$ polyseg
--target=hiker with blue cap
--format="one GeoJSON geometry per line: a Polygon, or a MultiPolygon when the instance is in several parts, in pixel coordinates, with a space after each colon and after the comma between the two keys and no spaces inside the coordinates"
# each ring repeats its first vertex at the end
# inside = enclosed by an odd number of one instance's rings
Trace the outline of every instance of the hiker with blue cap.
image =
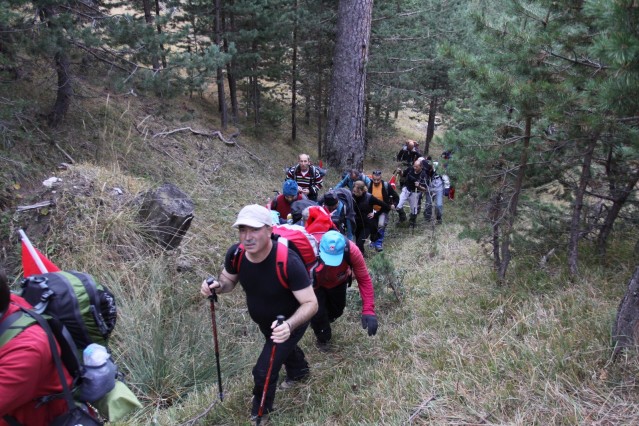
{"type": "Polygon", "coordinates": [[[268,209],[279,212],[279,222],[273,222],[276,224],[282,224],[287,223],[287,218],[291,211],[293,202],[307,198],[301,193],[299,193],[299,186],[295,180],[288,179],[283,183],[282,194],[279,195],[267,205],[268,209]]]}
{"type": "Polygon", "coordinates": [[[375,310],[373,285],[362,253],[355,243],[349,240],[339,232],[333,230],[324,233],[320,240],[319,249],[320,264],[315,268],[315,292],[318,302],[318,310],[311,321],[311,326],[316,336],[319,349],[324,351],[329,349],[329,342],[332,338],[331,323],[342,315],[346,304],[346,292],[352,281],[353,275],[357,282],[362,302],[361,324],[363,328],[367,330],[369,336],[376,335],[378,324],[375,310]]]}

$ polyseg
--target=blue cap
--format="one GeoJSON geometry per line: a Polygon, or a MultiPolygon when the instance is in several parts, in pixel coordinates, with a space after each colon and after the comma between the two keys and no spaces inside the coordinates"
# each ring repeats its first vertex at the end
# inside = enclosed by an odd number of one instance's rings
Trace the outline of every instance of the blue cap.
{"type": "Polygon", "coordinates": [[[329,266],[339,266],[342,262],[345,248],[347,241],[343,235],[336,231],[327,231],[321,239],[320,244],[320,257],[325,264],[329,266]]]}
{"type": "Polygon", "coordinates": [[[291,179],[289,179],[284,182],[282,192],[284,196],[296,196],[298,193],[298,185],[296,181],[291,179]]]}

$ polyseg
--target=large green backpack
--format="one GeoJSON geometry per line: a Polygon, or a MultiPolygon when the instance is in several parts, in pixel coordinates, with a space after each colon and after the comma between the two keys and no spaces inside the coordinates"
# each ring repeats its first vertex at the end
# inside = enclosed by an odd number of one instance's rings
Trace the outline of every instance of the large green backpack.
{"type": "MultiPolygon", "coordinates": [[[[43,316],[48,323],[61,349],[61,358],[65,367],[78,383],[82,374],[82,352],[90,343],[97,343],[106,347],[108,339],[116,324],[117,311],[113,294],[105,287],[96,283],[89,274],[73,271],[61,271],[31,276],[22,280],[22,297],[33,306],[33,311],[43,316]]],[[[36,323],[35,318],[29,314],[28,310],[20,310],[4,320],[0,329],[0,347],[27,328],[36,323]]]]}
{"type": "MultiPolygon", "coordinates": [[[[97,343],[107,347],[107,339],[115,327],[117,312],[114,297],[110,291],[103,286],[96,283],[90,275],[74,271],[63,271],[31,276],[23,279],[21,296],[35,308],[31,309],[22,308],[4,319],[0,326],[0,348],[25,329],[37,323],[43,328],[49,337],[51,349],[63,388],[63,394],[69,406],[69,411],[58,419],[64,423],[71,420],[73,424],[97,425],[101,423],[85,412],[82,405],[76,405],[71,389],[67,387],[62,368],[62,364],[74,379],[74,388],[80,384],[83,377],[82,350],[92,343],[97,343]],[[55,349],[54,339],[61,349],[59,358],[55,349]]],[[[12,418],[6,415],[4,419],[11,424],[19,424],[12,418]]],[[[49,398],[44,396],[43,403],[49,398]]]]}
{"type": "Polygon", "coordinates": [[[117,317],[117,311],[114,298],[111,292],[104,286],[95,282],[91,275],[75,271],[61,271],[37,275],[33,275],[22,280],[22,297],[33,306],[36,312],[50,315],[62,323],[69,331],[78,350],[82,350],[91,343],[97,343],[107,347],[108,339],[115,326],[117,317]]]}

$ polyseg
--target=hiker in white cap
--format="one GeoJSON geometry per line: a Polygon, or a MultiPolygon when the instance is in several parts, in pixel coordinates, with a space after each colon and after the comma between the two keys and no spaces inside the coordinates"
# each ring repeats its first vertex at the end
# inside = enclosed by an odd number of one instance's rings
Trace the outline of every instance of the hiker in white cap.
{"type": "Polygon", "coordinates": [[[223,270],[217,279],[205,280],[201,286],[201,294],[208,297],[214,292],[218,294],[232,291],[239,282],[244,290],[249,314],[265,337],[265,342],[253,370],[254,383],[253,392],[252,418],[257,418],[263,389],[268,381],[264,408],[265,413],[272,411],[278,377],[281,367],[285,368],[288,381],[300,381],[309,374],[309,366],[304,354],[297,344],[301,340],[310,320],[317,311],[317,300],[312,288],[305,265],[294,250],[288,248],[288,258],[286,270],[286,287],[281,283],[276,270],[276,256],[279,243],[272,238],[272,217],[268,208],[258,205],[248,205],[240,211],[233,226],[238,229],[240,242],[233,245],[227,251],[223,270]],[[274,353],[270,378],[266,380],[272,352],[274,353]],[[281,325],[277,325],[276,318],[280,314],[286,318],[281,325]],[[272,350],[275,344],[278,350],[272,350]]]}

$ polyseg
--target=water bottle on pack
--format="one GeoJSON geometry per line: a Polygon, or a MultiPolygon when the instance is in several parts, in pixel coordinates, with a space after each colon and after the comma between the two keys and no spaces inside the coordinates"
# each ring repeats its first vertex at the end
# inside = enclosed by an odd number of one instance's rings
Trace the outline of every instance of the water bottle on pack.
{"type": "Polygon", "coordinates": [[[290,212],[287,216],[287,223],[289,224],[293,224],[293,220],[292,215],[290,212]]]}
{"type": "Polygon", "coordinates": [[[117,368],[111,359],[110,355],[105,347],[96,343],[92,343],[84,349],[83,354],[84,371],[82,375],[82,382],[80,394],[81,401],[94,402],[101,398],[115,387],[115,380],[117,373],[117,368]]]}

